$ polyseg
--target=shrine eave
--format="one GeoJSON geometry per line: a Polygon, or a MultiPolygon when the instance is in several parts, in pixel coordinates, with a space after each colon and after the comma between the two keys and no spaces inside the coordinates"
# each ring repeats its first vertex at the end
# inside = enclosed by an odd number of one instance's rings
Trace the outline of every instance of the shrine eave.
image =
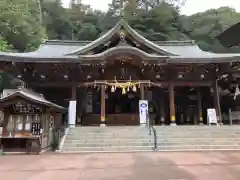
{"type": "Polygon", "coordinates": [[[8,55],[4,54],[4,55],[0,53],[0,61],[11,62],[20,62],[33,63],[79,63],[80,61],[79,57],[77,56],[54,56],[56,57],[50,56],[40,56],[36,57],[30,56],[22,56],[24,55],[19,56],[16,54],[17,55],[12,54],[8,55]]]}
{"type": "Polygon", "coordinates": [[[170,56],[167,60],[167,61],[170,65],[171,63],[174,64],[178,63],[181,64],[189,64],[187,63],[197,64],[202,63],[200,64],[217,63],[229,63],[240,62],[240,54],[233,55],[223,54],[221,55],[223,56],[217,55],[209,57],[199,56],[194,57],[186,56],[170,56]]]}
{"type": "Polygon", "coordinates": [[[55,108],[60,111],[64,111],[67,109],[63,107],[51,102],[47,100],[43,97],[38,96],[32,93],[25,92],[24,90],[18,90],[10,94],[9,95],[2,98],[0,98],[0,104],[5,103],[3,102],[7,102],[19,97],[31,102],[38,104],[43,105],[47,107],[51,107],[55,108]]]}
{"type": "MultiPolygon", "coordinates": [[[[217,55],[209,56],[169,56],[153,55],[138,51],[127,52],[126,53],[121,55],[133,55],[141,58],[141,61],[149,63],[159,63],[180,64],[184,64],[193,63],[197,64],[201,63],[224,63],[239,62],[240,60],[240,54],[236,54],[232,55],[228,54],[217,55]]],[[[0,55],[0,61],[4,62],[21,63],[78,63],[80,64],[89,62],[90,63],[102,63],[108,61],[108,56],[110,56],[114,55],[114,51],[116,50],[109,50],[111,51],[106,51],[100,54],[93,55],[73,56],[51,57],[26,57],[20,56],[22,57],[14,56],[0,55]]]]}

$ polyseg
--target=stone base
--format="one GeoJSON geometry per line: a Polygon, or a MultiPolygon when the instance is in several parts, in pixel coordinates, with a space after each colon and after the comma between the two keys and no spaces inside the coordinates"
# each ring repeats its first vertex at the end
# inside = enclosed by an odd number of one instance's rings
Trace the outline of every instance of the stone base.
{"type": "Polygon", "coordinates": [[[100,127],[106,127],[106,124],[100,124],[100,127]]]}
{"type": "Polygon", "coordinates": [[[77,126],[74,124],[70,124],[72,125],[68,125],[70,129],[71,128],[75,128],[77,126]]]}
{"type": "Polygon", "coordinates": [[[170,126],[177,126],[177,124],[175,123],[170,123],[170,126]]]}

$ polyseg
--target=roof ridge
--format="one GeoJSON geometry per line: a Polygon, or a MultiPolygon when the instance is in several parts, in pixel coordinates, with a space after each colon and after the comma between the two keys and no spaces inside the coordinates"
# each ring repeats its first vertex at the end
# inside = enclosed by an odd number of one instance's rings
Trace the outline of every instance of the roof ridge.
{"type": "Polygon", "coordinates": [[[93,41],[83,41],[69,40],[45,40],[43,44],[48,45],[80,45],[84,43],[84,44],[92,42],[93,41]]]}
{"type": "Polygon", "coordinates": [[[195,40],[187,40],[183,41],[152,41],[158,45],[162,45],[177,46],[182,46],[186,45],[184,46],[189,45],[196,45],[195,40]]]}
{"type": "MultiPolygon", "coordinates": [[[[85,45],[92,42],[94,41],[86,40],[77,41],[75,40],[47,40],[42,44],[49,45],[81,45],[85,44],[85,45]]],[[[183,41],[151,41],[154,43],[158,45],[172,45],[170,46],[174,45],[176,46],[187,45],[196,45],[195,40],[185,40],[183,41]]]]}

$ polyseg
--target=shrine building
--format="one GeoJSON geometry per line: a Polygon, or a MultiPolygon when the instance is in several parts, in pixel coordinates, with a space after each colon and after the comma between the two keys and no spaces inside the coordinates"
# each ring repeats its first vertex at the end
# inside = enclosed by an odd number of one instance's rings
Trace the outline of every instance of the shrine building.
{"type": "Polygon", "coordinates": [[[202,51],[194,41],[151,41],[145,38],[127,24],[124,20],[120,20],[113,28],[97,39],[93,41],[76,41],[50,40],[43,43],[36,51],[23,53],[0,53],[0,64],[1,70],[25,82],[27,87],[32,89],[37,92],[43,94],[46,99],[59,105],[64,107],[68,107],[70,101],[76,101],[76,121],[69,124],[73,125],[77,124],[82,125],[139,125],[139,100],[148,100],[149,104],[149,116],[153,124],[158,125],[164,124],[169,125],[200,124],[207,123],[207,109],[211,108],[215,108],[219,123],[222,122],[222,115],[228,108],[228,103],[222,99],[219,89],[224,89],[224,87],[219,88],[220,83],[229,84],[232,79],[232,67],[237,64],[240,59],[240,54],[219,54],[202,51]]]}

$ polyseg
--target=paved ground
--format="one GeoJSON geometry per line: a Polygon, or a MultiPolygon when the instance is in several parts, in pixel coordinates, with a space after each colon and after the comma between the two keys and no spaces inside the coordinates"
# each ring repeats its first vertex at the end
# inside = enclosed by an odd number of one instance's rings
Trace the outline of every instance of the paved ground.
{"type": "Polygon", "coordinates": [[[46,154],[38,156],[26,156],[22,155],[16,156],[0,156],[0,179],[3,180],[240,180],[240,152],[186,152],[184,153],[138,153],[108,154],[46,154]]]}

